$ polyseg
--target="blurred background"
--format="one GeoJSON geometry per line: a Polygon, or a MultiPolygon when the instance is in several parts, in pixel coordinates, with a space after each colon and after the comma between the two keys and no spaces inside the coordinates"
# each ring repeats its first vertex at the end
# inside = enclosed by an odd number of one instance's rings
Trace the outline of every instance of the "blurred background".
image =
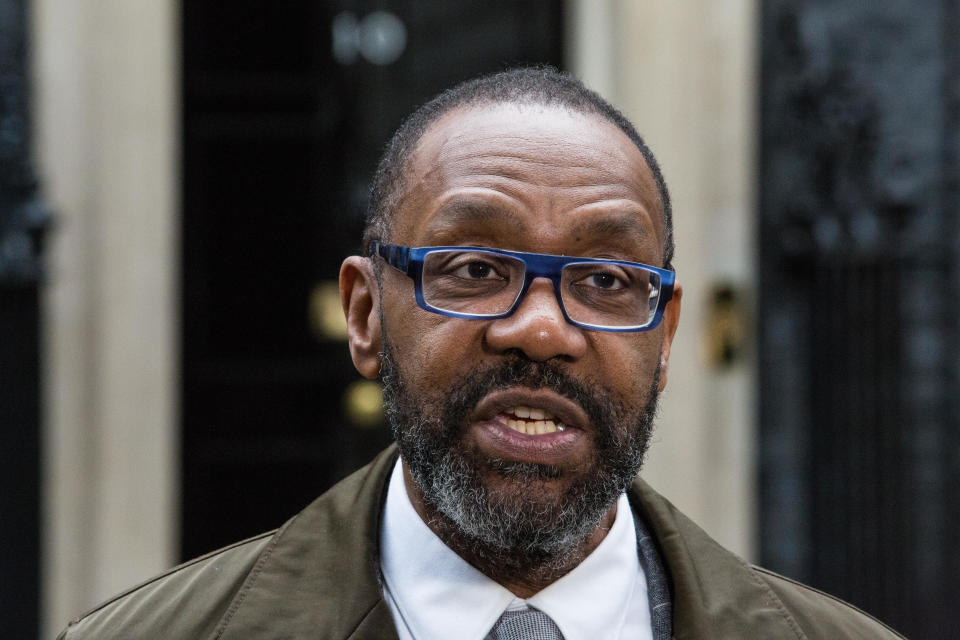
{"type": "Polygon", "coordinates": [[[382,146],[405,114],[440,90],[469,77],[515,64],[548,63],[573,72],[625,112],[658,155],[674,197],[678,277],[685,287],[684,308],[646,478],[717,539],[748,559],[845,598],[913,637],[948,638],[958,629],[960,448],[960,0],[711,0],[292,0],[220,2],[209,0],[0,0],[0,546],[0,636],[52,637],[73,615],[177,562],[276,526],[388,444],[377,385],[358,378],[347,354],[336,283],[340,261],[358,249],[369,181],[382,146]]]}

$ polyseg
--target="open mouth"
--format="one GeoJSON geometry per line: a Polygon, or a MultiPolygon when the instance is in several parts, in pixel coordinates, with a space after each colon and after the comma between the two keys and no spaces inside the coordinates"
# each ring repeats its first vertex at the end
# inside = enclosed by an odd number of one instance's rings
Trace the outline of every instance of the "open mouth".
{"type": "Polygon", "coordinates": [[[531,435],[547,434],[565,430],[567,425],[556,419],[552,413],[544,409],[522,405],[502,409],[501,416],[504,423],[511,429],[520,433],[531,435]]]}

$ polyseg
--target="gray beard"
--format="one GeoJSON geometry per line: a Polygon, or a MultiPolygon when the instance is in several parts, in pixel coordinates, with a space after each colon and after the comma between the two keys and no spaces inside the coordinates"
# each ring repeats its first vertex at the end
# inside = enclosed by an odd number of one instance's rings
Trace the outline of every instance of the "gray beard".
{"type": "Polygon", "coordinates": [[[396,364],[389,342],[385,341],[381,368],[388,419],[401,453],[432,517],[429,523],[447,545],[474,562],[507,574],[523,574],[536,570],[561,573],[575,551],[580,548],[639,471],[649,444],[658,396],[659,366],[643,407],[625,406],[598,385],[574,380],[555,365],[515,357],[451,383],[430,399],[412,396],[396,364]],[[549,492],[544,496],[543,481],[562,476],[564,470],[548,465],[492,459],[473,450],[463,440],[468,416],[482,398],[494,390],[518,386],[548,388],[580,404],[594,425],[596,454],[582,482],[572,483],[559,500],[549,492]],[[492,470],[509,480],[516,490],[492,490],[484,484],[480,469],[492,470]]]}

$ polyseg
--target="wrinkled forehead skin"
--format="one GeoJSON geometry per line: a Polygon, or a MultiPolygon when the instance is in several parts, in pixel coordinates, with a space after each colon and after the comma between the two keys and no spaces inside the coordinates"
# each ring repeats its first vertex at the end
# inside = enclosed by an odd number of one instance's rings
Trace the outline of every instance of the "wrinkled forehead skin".
{"type": "Polygon", "coordinates": [[[490,201],[507,210],[512,206],[535,214],[535,218],[511,220],[511,224],[527,225],[523,230],[536,235],[538,223],[546,231],[568,214],[615,213],[637,227],[638,237],[643,236],[644,260],[662,265],[665,231],[662,207],[655,180],[638,147],[615,125],[598,114],[576,112],[563,107],[534,104],[490,103],[457,108],[438,119],[426,130],[408,161],[393,220],[393,242],[415,243],[424,238],[445,237],[443,226],[456,225],[456,218],[449,222],[443,220],[445,201],[455,197],[490,201]]]}

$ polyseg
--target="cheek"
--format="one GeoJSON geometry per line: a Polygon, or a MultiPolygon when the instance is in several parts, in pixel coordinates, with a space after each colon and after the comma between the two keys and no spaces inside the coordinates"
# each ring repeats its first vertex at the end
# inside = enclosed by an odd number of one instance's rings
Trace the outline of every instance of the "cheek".
{"type": "Polygon", "coordinates": [[[661,334],[659,330],[638,334],[598,334],[594,340],[594,352],[597,357],[594,369],[590,376],[596,376],[597,381],[624,399],[629,401],[647,393],[652,382],[660,357],[661,334]]]}
{"type": "Polygon", "coordinates": [[[475,368],[481,357],[479,344],[482,338],[482,322],[447,318],[415,307],[395,316],[392,322],[385,318],[389,339],[394,349],[398,364],[402,369],[406,382],[427,394],[444,393],[451,383],[468,374],[471,368],[475,368]]]}

